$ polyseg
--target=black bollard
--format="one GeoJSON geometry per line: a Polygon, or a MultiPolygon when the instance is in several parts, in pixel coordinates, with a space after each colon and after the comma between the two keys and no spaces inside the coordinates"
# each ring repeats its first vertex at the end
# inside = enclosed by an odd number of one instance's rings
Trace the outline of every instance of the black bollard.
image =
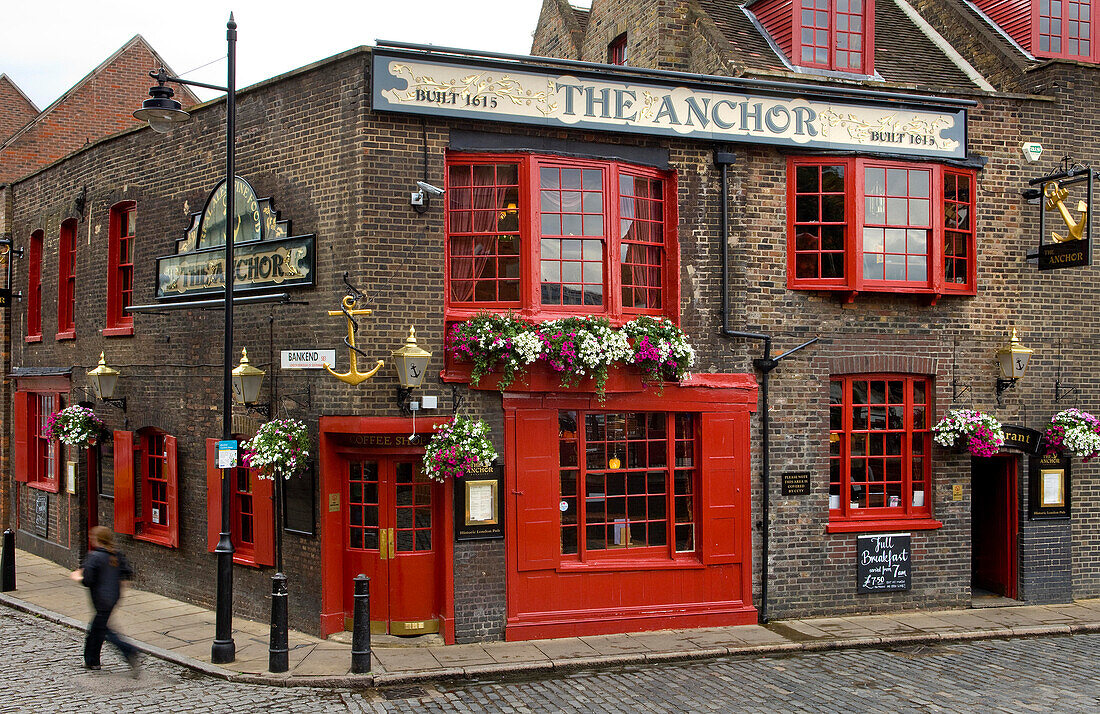
{"type": "Polygon", "coordinates": [[[6,529],[3,534],[2,550],[0,553],[0,591],[6,592],[16,590],[15,552],[15,533],[10,529],[6,529]]]}
{"type": "Polygon", "coordinates": [[[369,579],[363,573],[354,578],[354,598],[351,673],[367,673],[371,671],[371,645],[369,579]]]}
{"type": "Polygon", "coordinates": [[[288,598],[287,577],[282,573],[276,573],[272,578],[272,596],[269,650],[269,672],[280,673],[288,671],[289,667],[288,656],[288,598]]]}

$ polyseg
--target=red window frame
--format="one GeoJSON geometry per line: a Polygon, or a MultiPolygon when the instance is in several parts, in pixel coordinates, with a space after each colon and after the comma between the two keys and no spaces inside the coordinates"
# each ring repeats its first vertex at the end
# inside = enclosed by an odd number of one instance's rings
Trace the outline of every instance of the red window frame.
{"type": "Polygon", "coordinates": [[[114,524],[116,532],[130,534],[135,538],[172,548],[179,548],[179,516],[177,438],[156,428],[148,427],[136,432],[114,431],[114,468],[115,490],[114,524]],[[154,507],[158,511],[154,520],[154,507]]]}
{"type": "Polygon", "coordinates": [[[41,304],[41,270],[44,236],[44,231],[38,230],[33,232],[30,238],[28,249],[28,286],[26,342],[40,342],[42,338],[41,304]]]}
{"type": "Polygon", "coordinates": [[[608,63],[614,65],[627,66],[627,33],[622,33],[611,41],[608,46],[608,63]]]}
{"type": "Polygon", "coordinates": [[[239,467],[231,471],[231,516],[232,522],[231,531],[235,548],[245,560],[254,561],[256,535],[255,522],[255,490],[254,485],[257,480],[255,473],[251,469],[239,467]]]}
{"type": "Polygon", "coordinates": [[[1032,36],[1032,47],[1035,55],[1043,57],[1096,61],[1100,55],[1092,38],[1095,22],[1091,12],[1092,0],[1031,0],[1032,15],[1034,19],[1031,30],[1032,36]],[[1086,18],[1081,18],[1082,10],[1085,10],[1086,18]]]}
{"type": "Polygon", "coordinates": [[[877,292],[974,295],[976,291],[975,172],[937,164],[859,158],[795,157],[788,160],[788,288],[795,289],[877,292]],[[865,274],[864,259],[872,259],[877,254],[887,266],[889,261],[904,259],[907,276],[915,256],[923,255],[924,279],[911,280],[891,278],[884,270],[881,279],[865,274]],[[867,185],[868,171],[880,172],[891,187],[895,176],[913,177],[928,172],[927,197],[911,187],[903,194],[890,187],[882,189],[867,185]],[[926,231],[924,253],[914,249],[915,232],[926,231]],[[837,187],[836,172],[832,173],[827,188],[825,166],[842,169],[841,187],[837,187]],[[843,252],[843,274],[835,276],[838,257],[843,252]],[[894,207],[907,215],[902,223],[893,218],[894,207]],[[927,218],[914,218],[917,209],[927,205],[927,218]],[[817,185],[807,178],[817,169],[817,185]],[[880,231],[884,237],[880,247],[875,234],[880,231]],[[892,246],[898,235],[903,248],[892,246]]]}
{"type": "Polygon", "coordinates": [[[16,481],[26,483],[30,487],[55,493],[59,491],[60,479],[61,444],[57,439],[50,440],[45,435],[46,424],[49,416],[63,408],[65,392],[53,390],[43,391],[20,390],[14,394],[13,425],[13,471],[16,481]]]}
{"type": "Polygon", "coordinates": [[[56,340],[75,339],[76,255],[76,244],[77,222],[75,218],[70,218],[61,223],[59,235],[58,270],[58,299],[57,314],[58,324],[56,340]]]}
{"type": "Polygon", "coordinates": [[[463,320],[485,311],[513,311],[535,320],[590,314],[605,316],[617,325],[643,314],[664,316],[679,324],[679,254],[676,233],[676,178],[674,173],[626,163],[531,154],[454,154],[447,154],[447,195],[445,255],[445,308],[448,321],[463,320]],[[579,262],[580,280],[562,276],[559,285],[596,285],[584,271],[598,263],[601,272],[602,304],[543,304],[542,269],[555,261],[571,264],[568,269],[575,273],[579,262]],[[465,185],[452,179],[453,172],[482,166],[514,166],[518,177],[514,183],[495,182],[496,198],[483,209],[473,206],[472,189],[464,195],[465,185]],[[560,178],[587,171],[600,174],[600,187],[583,186],[540,189],[542,171],[557,171],[560,178]],[[574,243],[603,242],[599,258],[560,259],[543,253],[544,242],[558,241],[563,251],[574,251],[574,243]],[[501,266],[512,272],[513,247],[501,248],[500,235],[519,238],[518,296],[510,285],[505,292],[501,286],[518,279],[511,275],[501,276],[501,266]],[[659,186],[659,196],[623,194],[621,186],[631,179],[659,186]],[[547,211],[542,211],[544,195],[556,193],[562,200],[582,202],[573,210],[551,210],[552,195],[547,195],[547,211]],[[662,233],[660,242],[634,240],[643,223],[650,238],[656,224],[662,233]],[[644,218],[628,215],[629,210],[638,215],[642,203],[651,215],[659,205],[659,218],[644,218]],[[544,216],[548,226],[556,216],[561,227],[558,233],[543,233],[544,216]],[[485,230],[472,230],[479,221],[465,216],[482,213],[485,230]],[[644,296],[648,305],[624,305],[624,294],[629,302],[644,296]],[[493,299],[466,299],[461,296],[492,293],[493,299]],[[621,256],[625,249],[632,258],[624,263],[621,256]],[[659,293],[659,308],[650,297],[659,293]],[[471,236],[481,242],[468,247],[471,236]],[[463,263],[476,259],[485,265],[463,263]],[[598,192],[601,206],[594,208],[598,192]],[[659,258],[649,256],[654,248],[659,258]],[[473,275],[480,268],[483,277],[473,275]]]}
{"type": "Polygon", "coordinates": [[[126,336],[133,335],[133,316],[124,310],[133,304],[133,284],[134,270],[133,259],[136,228],[136,203],[131,201],[117,203],[110,209],[109,224],[106,327],[101,331],[104,336],[126,336]]]}
{"type": "Polygon", "coordinates": [[[874,73],[874,0],[797,0],[793,5],[792,62],[796,66],[870,75],[874,73]],[[852,55],[857,53],[860,58],[853,63],[852,55]]]}
{"type": "MultiPolygon", "coordinates": [[[[236,468],[230,470],[230,488],[232,500],[230,508],[230,536],[234,547],[233,562],[241,565],[258,568],[275,565],[274,548],[275,539],[274,520],[273,480],[260,477],[259,471],[255,469],[236,468]],[[250,514],[252,529],[252,542],[244,541],[243,518],[250,514]],[[248,475],[251,493],[242,492],[240,479],[243,473],[248,475]]],[[[222,470],[216,466],[216,445],[219,439],[208,439],[206,443],[207,529],[207,551],[214,552],[220,539],[222,490],[222,470]]]]}
{"type": "Polygon", "coordinates": [[[882,374],[835,375],[830,381],[829,450],[829,532],[889,530],[893,528],[932,529],[943,525],[932,518],[931,462],[932,458],[932,380],[925,375],[882,374]]]}
{"type": "Polygon", "coordinates": [[[688,412],[619,412],[596,410],[561,409],[558,413],[559,431],[559,482],[561,563],[590,564],[626,559],[662,561],[697,560],[698,493],[700,488],[696,439],[698,415],[688,412]]]}

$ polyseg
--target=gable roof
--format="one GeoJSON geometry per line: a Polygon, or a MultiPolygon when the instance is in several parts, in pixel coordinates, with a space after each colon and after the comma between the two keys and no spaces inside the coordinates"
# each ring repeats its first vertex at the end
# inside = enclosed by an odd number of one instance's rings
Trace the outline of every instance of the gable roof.
{"type": "Polygon", "coordinates": [[[39,110],[33,102],[6,73],[0,73],[0,143],[4,142],[39,114],[39,110]]]}

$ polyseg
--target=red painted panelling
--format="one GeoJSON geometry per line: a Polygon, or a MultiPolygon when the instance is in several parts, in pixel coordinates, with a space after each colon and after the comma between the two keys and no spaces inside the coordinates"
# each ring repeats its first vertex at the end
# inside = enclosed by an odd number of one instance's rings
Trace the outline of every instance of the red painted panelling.
{"type": "Polygon", "coordinates": [[[135,530],[134,523],[135,502],[133,433],[128,431],[114,431],[114,532],[134,535],[135,530]]]}
{"type": "Polygon", "coordinates": [[[1032,51],[1031,13],[1032,7],[1032,0],[974,0],[974,4],[986,14],[1027,51],[1032,51]]]}
{"type": "Polygon", "coordinates": [[[751,5],[751,10],[773,39],[786,55],[788,59],[792,59],[793,40],[792,36],[794,21],[793,13],[794,7],[793,0],[767,0],[751,5]]]}

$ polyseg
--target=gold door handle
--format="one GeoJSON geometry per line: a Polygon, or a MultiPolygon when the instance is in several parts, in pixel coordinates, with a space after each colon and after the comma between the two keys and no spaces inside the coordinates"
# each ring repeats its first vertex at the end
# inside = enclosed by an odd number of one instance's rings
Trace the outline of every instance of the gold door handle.
{"type": "Polygon", "coordinates": [[[380,560],[386,560],[388,556],[388,530],[379,528],[379,536],[380,540],[379,547],[380,560]]]}
{"type": "Polygon", "coordinates": [[[395,533],[393,528],[389,528],[389,558],[391,559],[395,558],[395,533]]]}

